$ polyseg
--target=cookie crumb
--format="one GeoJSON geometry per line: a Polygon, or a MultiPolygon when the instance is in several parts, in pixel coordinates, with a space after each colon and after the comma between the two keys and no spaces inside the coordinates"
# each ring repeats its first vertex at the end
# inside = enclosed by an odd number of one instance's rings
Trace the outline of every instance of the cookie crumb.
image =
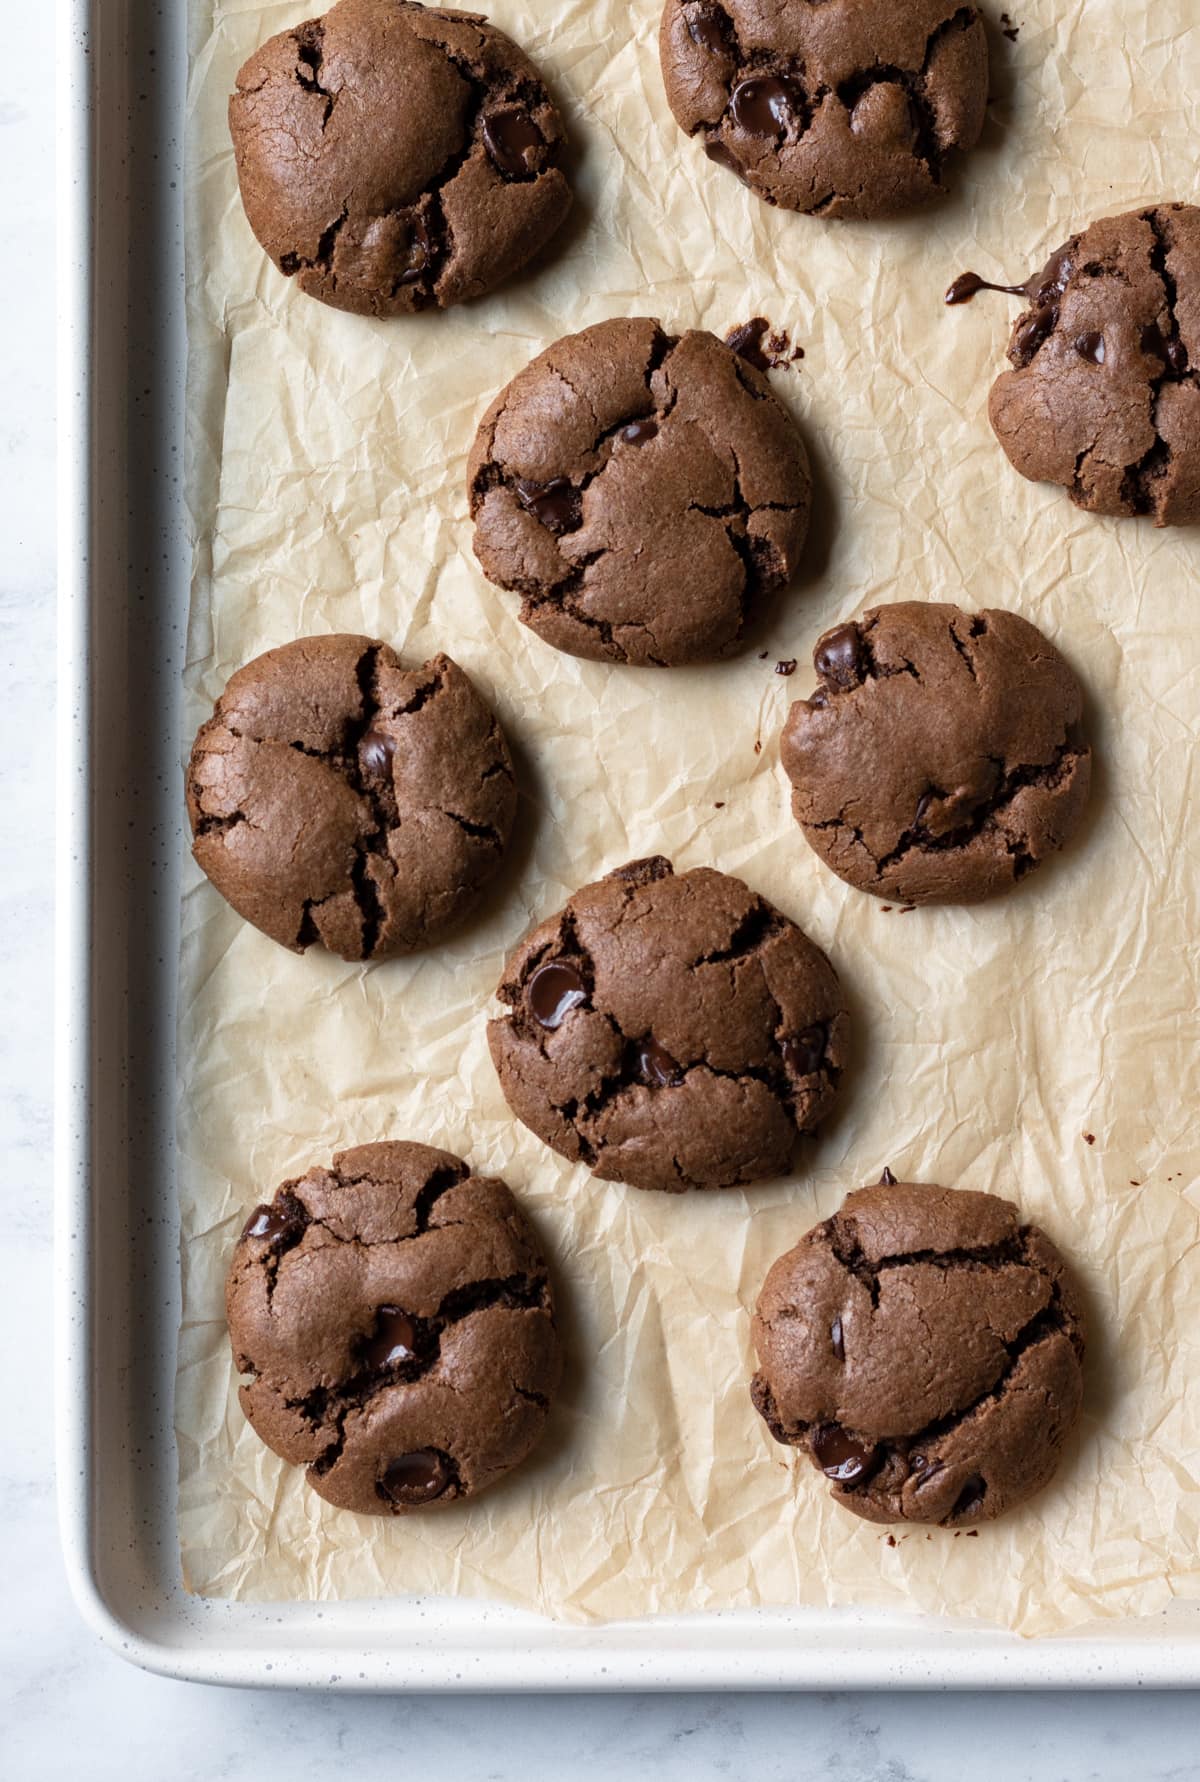
{"type": "Polygon", "coordinates": [[[1095,1134],[1086,1131],[1083,1135],[1084,1141],[1090,1146],[1094,1146],[1095,1142],[1095,1134]]]}
{"type": "Polygon", "coordinates": [[[797,659],[782,659],[776,662],[774,672],[778,675],[786,677],[790,676],[794,673],[797,666],[797,659]]]}
{"type": "Polygon", "coordinates": [[[1010,15],[1005,12],[1000,15],[1002,33],[1010,42],[1016,42],[1019,36],[1020,26],[1011,19],[1010,15]]]}
{"type": "Polygon", "coordinates": [[[715,801],[714,808],[718,810],[725,808],[725,801],[715,801]]]}
{"type": "Polygon", "coordinates": [[[785,330],[776,328],[764,317],[758,316],[732,328],[724,338],[726,345],[738,356],[762,372],[787,367],[803,359],[805,349],[794,345],[785,330]]]}
{"type": "Polygon", "coordinates": [[[762,748],[762,743],[760,739],[756,739],[754,746],[754,753],[757,755],[761,754],[762,748]]]}
{"type": "Polygon", "coordinates": [[[916,907],[914,904],[908,904],[900,907],[898,913],[904,914],[913,912],[916,907]]]}
{"type": "Polygon", "coordinates": [[[1140,1180],[1129,1179],[1129,1186],[1139,1187],[1143,1184],[1140,1180]]]}
{"type": "Polygon", "coordinates": [[[886,1545],[891,1548],[895,1548],[897,1544],[895,1536],[889,1533],[886,1538],[886,1545]]]}

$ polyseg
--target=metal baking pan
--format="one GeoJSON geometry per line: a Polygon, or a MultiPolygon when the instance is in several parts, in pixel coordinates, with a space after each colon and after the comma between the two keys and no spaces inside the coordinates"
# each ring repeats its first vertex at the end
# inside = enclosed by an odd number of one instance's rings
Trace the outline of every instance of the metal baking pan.
{"type": "Polygon", "coordinates": [[[150,7],[133,0],[59,0],[61,423],[57,1045],[57,1438],[62,1539],[73,1589],[86,1619],[115,1650],[147,1668],[184,1678],[231,1683],[397,1690],[1200,1685],[1200,1604],[1179,1604],[1152,1620],[1110,1623],[1100,1635],[1031,1642],[978,1626],[874,1611],[733,1612],[592,1627],[565,1626],[478,1602],[432,1599],[252,1606],[189,1597],[180,1579],[175,1524],[176,1461],[171,1412],[179,1275],[173,1151],[174,1006],[181,821],[178,700],[190,566],[181,482],[185,352],[181,195],[181,128],[185,104],[184,4],[150,7]]]}

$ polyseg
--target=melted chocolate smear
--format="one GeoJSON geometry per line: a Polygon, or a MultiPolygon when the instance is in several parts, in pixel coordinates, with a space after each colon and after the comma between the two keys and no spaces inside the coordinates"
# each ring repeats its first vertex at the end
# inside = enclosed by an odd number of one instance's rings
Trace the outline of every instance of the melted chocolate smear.
{"type": "Polygon", "coordinates": [[[274,1242],[294,1231],[301,1222],[295,1211],[288,1208],[264,1204],[255,1208],[243,1229],[243,1237],[270,1241],[274,1242]]]}
{"type": "Polygon", "coordinates": [[[956,278],[946,292],[944,301],[948,306],[970,301],[979,291],[986,290],[1024,297],[1041,308],[1063,293],[1073,270],[1072,246],[1068,243],[1054,253],[1041,271],[1019,284],[1002,284],[989,281],[972,271],[965,272],[956,278]]]}
{"type": "Polygon", "coordinates": [[[363,735],[359,744],[359,760],[363,772],[374,777],[388,778],[391,774],[396,745],[394,737],[385,732],[370,727],[363,735]]]}
{"type": "Polygon", "coordinates": [[[827,1027],[822,1022],[809,1026],[796,1035],[785,1040],[781,1048],[785,1063],[800,1076],[813,1074],[819,1069],[823,1061],[828,1037],[827,1027]]]}
{"type": "Polygon", "coordinates": [[[862,680],[862,663],[859,631],[855,624],[845,624],[832,629],[819,639],[813,657],[815,670],[821,679],[844,689],[857,686],[862,680]]]}
{"type": "Polygon", "coordinates": [[[734,123],[747,134],[778,139],[786,133],[803,113],[803,96],[796,84],[783,76],[750,76],[737,84],[731,96],[730,107],[734,123]]]}
{"type": "Polygon", "coordinates": [[[642,1042],[638,1050],[638,1062],[640,1074],[647,1083],[657,1087],[676,1086],[684,1081],[684,1073],[680,1064],[664,1047],[651,1037],[642,1042]]]}
{"type": "Polygon", "coordinates": [[[983,1502],[987,1488],[986,1482],[981,1475],[975,1474],[970,1476],[961,1491],[947,1520],[953,1520],[974,1514],[983,1502]]]}
{"type": "Polygon", "coordinates": [[[812,1450],[819,1466],[826,1476],[849,1488],[868,1480],[878,1468],[881,1456],[878,1446],[861,1444],[838,1424],[825,1424],[817,1429],[812,1440],[812,1450]]]}
{"type": "Polygon", "coordinates": [[[413,283],[421,278],[429,266],[433,251],[433,244],[423,219],[418,217],[408,225],[407,237],[402,241],[400,251],[407,256],[405,265],[398,277],[398,283],[402,285],[413,283]]]}
{"type": "Polygon", "coordinates": [[[375,1332],[363,1348],[363,1361],[369,1369],[382,1369],[414,1358],[416,1354],[417,1336],[416,1326],[404,1311],[397,1307],[384,1305],[378,1309],[375,1332]]]}
{"type": "Polygon", "coordinates": [[[483,119],[482,134],[485,148],[493,163],[505,174],[512,178],[519,179],[535,173],[538,153],[545,145],[544,138],[534,121],[523,111],[511,110],[497,113],[483,119]]]}
{"type": "Polygon", "coordinates": [[[797,659],[783,659],[776,662],[774,672],[779,676],[789,677],[795,672],[797,665],[797,659]]]}
{"type": "Polygon", "coordinates": [[[521,505],[552,533],[559,534],[578,527],[580,516],[579,497],[568,479],[560,477],[542,483],[524,479],[517,481],[516,490],[521,505]]]}
{"type": "Polygon", "coordinates": [[[650,419],[633,421],[620,430],[619,437],[624,443],[635,446],[640,446],[656,436],[659,430],[657,422],[650,419]]]}
{"type": "Polygon", "coordinates": [[[709,7],[698,7],[687,16],[687,28],[692,41],[713,55],[728,55],[730,47],[721,14],[709,7]]]}
{"type": "Polygon", "coordinates": [[[895,1185],[897,1179],[889,1167],[885,1166],[879,1180],[880,1185],[895,1185]]]}
{"type": "Polygon", "coordinates": [[[944,301],[949,306],[961,304],[971,300],[981,290],[989,290],[1015,295],[1026,295],[1026,285],[1007,285],[990,282],[972,271],[967,271],[955,278],[945,294],[944,301]]]}
{"type": "Polygon", "coordinates": [[[831,1345],[836,1358],[840,1361],[844,1361],[845,1357],[843,1329],[842,1319],[838,1316],[832,1320],[830,1328],[831,1345]]]}
{"type": "Polygon", "coordinates": [[[432,1501],[441,1496],[450,1484],[452,1476],[447,1457],[435,1449],[421,1449],[397,1457],[388,1464],[378,1485],[381,1495],[397,1505],[413,1506],[432,1501]]]}
{"type": "Polygon", "coordinates": [[[560,1026],[569,1012],[587,1001],[587,991],[583,979],[574,967],[561,963],[548,963],[538,968],[529,980],[526,991],[526,997],[529,1008],[535,1019],[544,1029],[555,1030],[560,1026]]]}
{"type": "Polygon", "coordinates": [[[1106,358],[1106,348],[1103,333],[1090,331],[1076,337],[1073,343],[1075,352],[1082,358],[1096,365],[1104,365],[1106,358]]]}

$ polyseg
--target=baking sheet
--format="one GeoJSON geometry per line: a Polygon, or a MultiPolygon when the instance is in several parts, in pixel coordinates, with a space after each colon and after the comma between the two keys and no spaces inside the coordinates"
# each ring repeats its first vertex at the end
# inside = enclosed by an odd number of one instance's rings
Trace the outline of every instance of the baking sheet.
{"type": "Polygon", "coordinates": [[[305,631],[369,630],[417,662],[444,647],[475,677],[499,710],[520,762],[524,794],[516,854],[494,903],[452,943],[418,959],[363,968],[287,954],[241,923],[191,869],[185,877],[179,1032],[183,1301],[176,1408],[181,1556],[190,1589],[252,1601],[438,1592],[491,1597],[575,1620],[733,1606],[866,1603],[988,1619],[1025,1633],[1050,1632],[1200,1594],[1198,1417],[1186,1394],[1198,1360],[1200,1152],[1195,1126],[1197,852],[1190,825],[1200,652],[1194,632],[1196,538],[1080,515],[1058,491],[1021,483],[993,443],[983,411],[1012,311],[1000,297],[945,312],[940,293],[963,266],[1016,279],[1091,215],[1192,192],[1199,47],[1187,0],[1167,0],[1146,20],[1044,0],[1018,9],[1016,43],[992,31],[995,104],[951,203],[910,222],[832,226],[767,210],[681,138],[663,102],[656,50],[657,0],[489,7],[543,67],[576,147],[577,212],[533,274],[469,309],[380,324],[338,315],[299,296],[261,256],[241,216],[223,112],[237,66],[260,38],[305,16],[303,7],[192,0],[188,122],[189,502],[196,541],[185,730],[190,733],[239,662],[305,631]],[[345,1145],[383,1136],[424,1138],[506,1178],[534,1215],[555,1259],[572,1361],[562,1399],[534,1461],[488,1497],[424,1520],[366,1521],[329,1509],[259,1443],[241,1419],[220,1309],[224,1263],[247,1209],[279,1182],[345,1145]],[[747,656],[709,669],[641,671],[574,662],[531,637],[473,563],[462,476],[475,422],[497,388],[557,335],[622,312],[723,331],[756,312],[791,330],[806,358],[772,381],[801,424],[817,471],[817,511],[807,567],[747,656]],[[748,1310],[772,1257],[886,1163],[899,1175],[1012,1193],[1077,1259],[1095,1327],[1086,1415],[1057,1484],[1027,1509],[975,1538],[861,1525],[828,1504],[820,1477],[773,1444],[748,1404],[748,1310]],[[742,874],[826,946],[851,995],[858,1044],[841,1111],[787,1182],[722,1195],[662,1198],[595,1181],[555,1157],[509,1119],[485,1049],[484,1026],[506,948],[580,883],[632,856],[654,852],[742,874]],[[975,910],[888,912],[825,873],[790,822],[776,739],[789,702],[810,688],[809,651],[820,630],[881,600],[913,596],[1015,606],[1059,643],[1084,679],[1099,760],[1091,814],[1081,841],[1007,900],[975,910]]]}

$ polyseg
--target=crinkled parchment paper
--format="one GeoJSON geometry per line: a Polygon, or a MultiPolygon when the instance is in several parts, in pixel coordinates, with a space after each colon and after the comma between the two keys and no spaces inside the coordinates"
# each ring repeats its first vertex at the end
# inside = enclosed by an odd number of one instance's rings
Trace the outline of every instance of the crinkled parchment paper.
{"type": "Polygon", "coordinates": [[[416,663],[445,648],[495,702],[518,756],[524,801],[515,860],[483,915],[445,947],[363,970],[318,953],[294,958],[240,921],[190,868],[185,897],[179,1058],[184,1300],[177,1396],[182,1560],[194,1591],[257,1600],[443,1591],[490,1597],[572,1619],[759,1604],[881,1604],[991,1620],[1031,1634],[1148,1612],[1200,1591],[1200,1141],[1196,1127],[1200,654],[1199,535],[1081,515],[1059,490],[1021,482],[992,440],[984,407],[1014,309],[1002,296],[946,311],[941,293],[964,267],[1014,281],[1091,217],[1160,198],[1195,197],[1200,51],[1193,0],[1142,7],[1014,0],[1015,44],[992,21],[993,101],[982,146],[958,169],[956,197],[930,214],[883,225],[829,224],[767,209],[679,134],[664,103],[656,49],[657,0],[495,0],[487,10],[539,60],[572,132],[578,205],[562,236],[527,277],[472,307],[382,323],[351,318],[305,299],[270,267],[241,215],[224,115],[236,68],[261,38],[306,16],[303,4],[192,0],[188,186],[189,486],[196,554],[186,698],[189,735],[237,664],[298,634],[352,629],[385,638],[416,663]],[[336,1148],[383,1137],[425,1139],[504,1177],[533,1213],[553,1256],[572,1361],[562,1398],[534,1461],[477,1505],[388,1522],[332,1511],[258,1441],[240,1416],[222,1314],[222,1273],[248,1208],[336,1148]],[[617,313],[724,330],[758,312],[791,331],[807,356],[772,381],[803,427],[818,479],[808,566],[743,658],[700,670],[609,669],[560,655],[528,633],[473,560],[462,478],[474,426],[495,390],[556,336],[617,313]],[[1030,1508],[973,1537],[878,1530],[834,1509],[818,1474],[774,1445],[749,1405],[749,1311],[770,1260],[886,1164],[901,1176],[1012,1194],[1077,1260],[1094,1322],[1086,1414],[1057,1481],[1030,1508]],[[581,882],[652,851],[742,875],[826,947],[848,988],[858,1035],[841,1111],[787,1180],[750,1191],[668,1198],[597,1182],[558,1159],[509,1118],[484,1044],[505,949],[581,882]],[[1092,811],[1080,841],[1008,898],[977,908],[891,913],[823,870],[791,821],[776,743],[789,701],[810,690],[812,641],[832,623],[899,596],[1015,606],[1060,644],[1085,681],[1098,760],[1092,811]]]}

